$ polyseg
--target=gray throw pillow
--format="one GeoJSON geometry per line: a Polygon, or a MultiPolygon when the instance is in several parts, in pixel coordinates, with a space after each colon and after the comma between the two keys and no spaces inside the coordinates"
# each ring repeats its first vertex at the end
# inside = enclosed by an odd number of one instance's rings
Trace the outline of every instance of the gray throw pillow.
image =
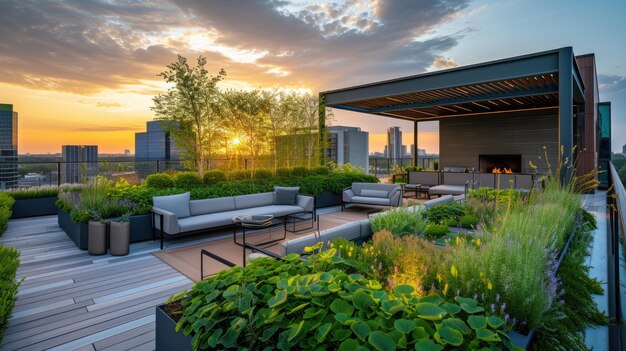
{"type": "Polygon", "coordinates": [[[297,205],[297,197],[299,194],[299,187],[281,187],[275,186],[274,189],[276,194],[275,199],[275,205],[297,205]]]}
{"type": "Polygon", "coordinates": [[[388,197],[388,192],[386,191],[381,190],[363,189],[361,192],[361,196],[366,197],[386,198],[388,197]]]}
{"type": "Polygon", "coordinates": [[[178,219],[185,218],[190,216],[190,194],[191,193],[187,192],[182,194],[177,195],[161,196],[153,197],[153,203],[155,207],[174,213],[178,219]]]}

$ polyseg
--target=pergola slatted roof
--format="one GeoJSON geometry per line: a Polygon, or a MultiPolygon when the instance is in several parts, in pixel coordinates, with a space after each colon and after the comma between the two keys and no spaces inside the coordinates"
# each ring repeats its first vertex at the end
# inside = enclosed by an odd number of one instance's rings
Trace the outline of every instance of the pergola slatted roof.
{"type": "MultiPolygon", "coordinates": [[[[321,93],[325,100],[326,106],[330,107],[415,121],[498,112],[555,108],[559,107],[559,55],[562,49],[550,51],[480,64],[424,74],[321,93]]],[[[575,63],[573,67],[574,97],[582,100],[583,89],[575,63]]]]}

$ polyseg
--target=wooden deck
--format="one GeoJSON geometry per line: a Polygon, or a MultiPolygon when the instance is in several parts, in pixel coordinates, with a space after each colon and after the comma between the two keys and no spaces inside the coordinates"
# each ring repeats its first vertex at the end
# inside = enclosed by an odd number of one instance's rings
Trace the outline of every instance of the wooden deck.
{"type": "Polygon", "coordinates": [[[0,350],[153,350],[155,337],[154,307],[165,302],[169,296],[192,286],[192,281],[150,254],[158,249],[158,242],[132,243],[130,255],[122,257],[102,256],[91,256],[85,251],[78,249],[58,226],[56,216],[10,220],[8,231],[0,239],[1,244],[17,248],[21,253],[21,265],[17,273],[20,278],[25,278],[18,293],[18,299],[0,350]]]}

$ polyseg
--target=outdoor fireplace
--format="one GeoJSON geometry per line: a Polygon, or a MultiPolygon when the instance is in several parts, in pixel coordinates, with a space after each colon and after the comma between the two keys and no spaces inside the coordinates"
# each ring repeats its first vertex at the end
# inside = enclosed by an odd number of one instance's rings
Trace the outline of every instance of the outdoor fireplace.
{"type": "Polygon", "coordinates": [[[481,172],[486,173],[521,173],[521,155],[479,155],[479,168],[481,172]]]}

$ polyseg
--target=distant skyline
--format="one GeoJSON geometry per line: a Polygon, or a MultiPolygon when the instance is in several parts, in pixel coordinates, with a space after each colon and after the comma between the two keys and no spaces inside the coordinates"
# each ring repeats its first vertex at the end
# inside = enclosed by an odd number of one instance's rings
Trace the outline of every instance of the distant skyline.
{"type": "MultiPolygon", "coordinates": [[[[621,152],[626,140],[626,48],[621,44],[626,27],[622,17],[626,10],[626,1],[545,1],[535,0],[487,1],[483,0],[381,1],[352,0],[327,3],[308,1],[239,0],[202,2],[178,0],[163,0],[139,2],[94,0],[38,1],[0,0],[0,103],[11,103],[19,114],[19,153],[58,153],[62,144],[98,144],[102,153],[122,153],[126,149],[134,150],[134,133],[143,130],[145,122],[155,117],[150,109],[152,96],[167,89],[157,75],[180,54],[192,59],[201,54],[207,57],[211,72],[226,69],[227,77],[222,89],[276,88],[315,92],[514,56],[571,45],[577,55],[594,52],[596,56],[601,100],[613,102],[613,152],[621,152]]],[[[412,123],[403,121],[336,110],[334,125],[357,126],[370,133],[370,151],[383,151],[388,126],[402,127],[404,145],[412,144],[412,123]]],[[[420,126],[419,148],[438,153],[437,128],[433,123],[420,126]]]]}

